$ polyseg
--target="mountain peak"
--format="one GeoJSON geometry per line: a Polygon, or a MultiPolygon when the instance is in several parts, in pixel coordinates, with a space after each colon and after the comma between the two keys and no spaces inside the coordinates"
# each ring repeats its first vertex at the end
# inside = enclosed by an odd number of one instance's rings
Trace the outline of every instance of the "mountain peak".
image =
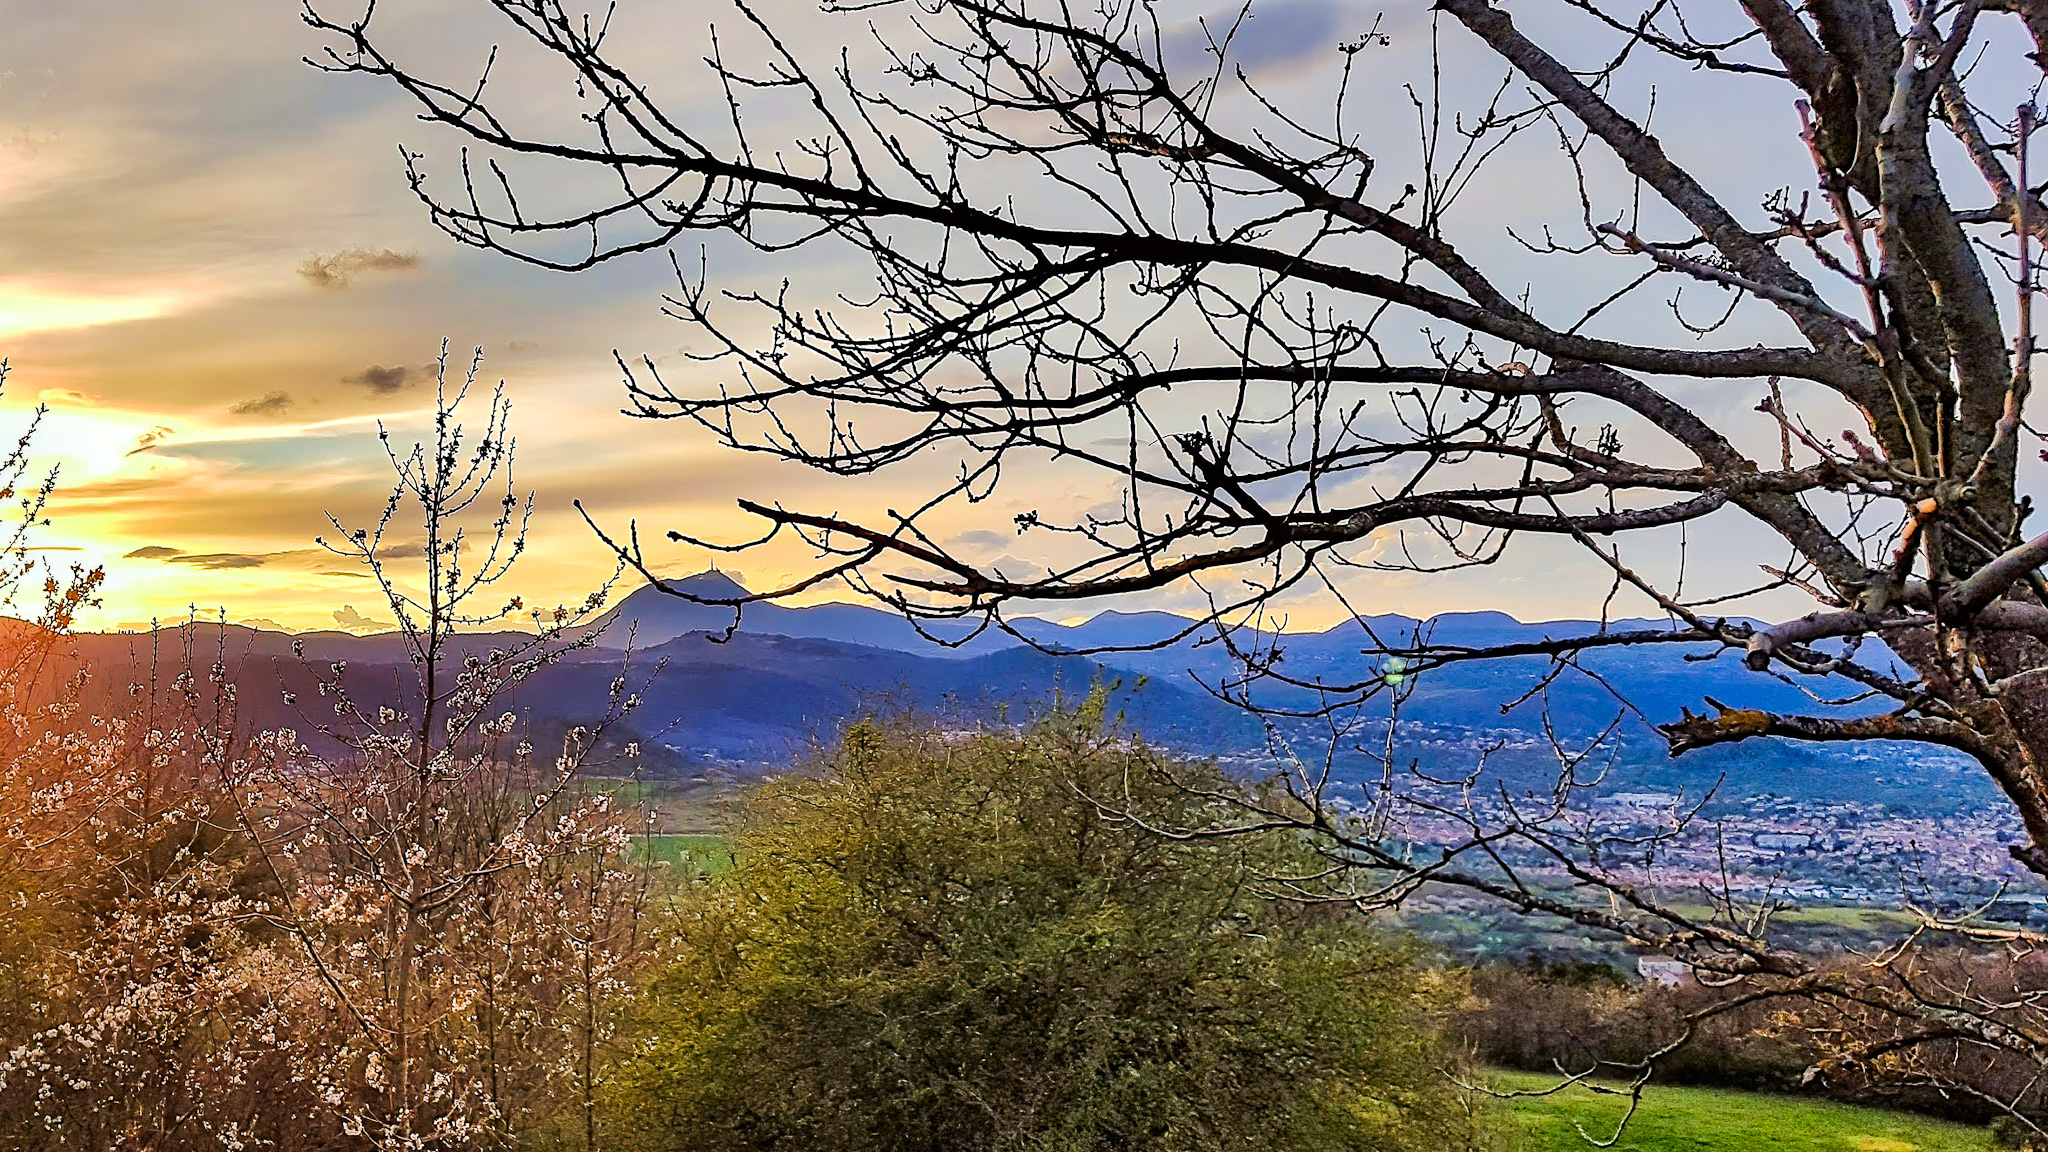
{"type": "Polygon", "coordinates": [[[672,588],[694,598],[709,600],[730,600],[749,596],[750,591],[731,574],[716,569],[712,569],[679,579],[665,582],[672,588]]]}

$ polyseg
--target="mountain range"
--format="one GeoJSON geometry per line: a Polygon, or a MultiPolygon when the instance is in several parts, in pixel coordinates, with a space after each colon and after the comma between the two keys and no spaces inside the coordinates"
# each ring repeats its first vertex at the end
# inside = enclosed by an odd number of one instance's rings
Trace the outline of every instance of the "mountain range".
{"type": "MultiPolygon", "coordinates": [[[[535,673],[504,700],[541,736],[603,715],[610,683],[623,674],[645,700],[614,734],[648,750],[650,771],[683,776],[753,773],[798,759],[853,715],[907,710],[962,727],[1030,716],[1106,681],[1128,727],[1149,740],[1188,754],[1256,758],[1269,752],[1267,726],[1210,691],[1236,674],[1237,661],[1211,633],[1161,643],[1188,628],[1188,619],[1163,612],[1104,612],[1073,626],[1034,618],[1013,621],[1015,634],[945,622],[918,627],[894,612],[858,604],[748,605],[742,613],[641,587],[597,620],[592,644],[535,673]]],[[[1754,741],[1666,762],[1652,726],[1711,696],[1733,705],[1810,712],[1817,704],[1801,688],[1746,668],[1732,652],[1709,660],[1682,645],[1647,645],[1592,650],[1560,676],[1541,655],[1455,664],[1413,678],[1399,704],[1405,742],[1429,757],[1474,762],[1483,751],[1534,781],[1555,769],[1549,741],[1581,742],[1612,727],[1621,741],[1612,771],[1617,786],[1726,791],[1824,797],[1845,794],[1946,807],[1991,799],[1977,772],[1945,753],[1909,750],[1922,770],[1872,784],[1871,750],[1754,741]]],[[[412,671],[396,634],[300,633],[201,623],[150,633],[81,634],[73,637],[69,673],[92,669],[80,700],[117,707],[128,684],[170,680],[169,668],[219,665],[237,686],[238,725],[251,730],[318,725],[305,711],[321,680],[339,677],[359,701],[400,703],[412,671]]],[[[1319,632],[1237,633],[1232,643],[1278,652],[1279,668],[1296,680],[1342,685],[1371,681],[1386,671],[1367,651],[1374,636],[1392,643],[1423,635],[1435,643],[1478,646],[1587,634],[1601,625],[1583,619],[1526,624],[1499,612],[1464,612],[1422,620],[1386,613],[1319,632]]],[[[1340,771],[1376,774],[1352,746],[1383,732],[1389,694],[1383,694],[1340,748],[1340,771]]],[[[747,592],[729,576],[710,571],[676,583],[701,600],[731,599],[747,592]]],[[[1297,744],[1328,739],[1326,724],[1283,721],[1277,732],[1297,744]]],[[[485,633],[462,637],[457,654],[511,645],[518,637],[485,633]]],[[[1265,702],[1301,706],[1309,694],[1267,692],[1265,702]]]]}
{"type": "MultiPolygon", "coordinates": [[[[1528,656],[1454,664],[1417,677],[1401,708],[1409,721],[1477,731],[1540,732],[1546,726],[1576,738],[1603,730],[1619,716],[1629,737],[1649,738],[1649,724],[1677,718],[1681,706],[1701,710],[1703,696],[1774,711],[1810,711],[1815,703],[1804,691],[1773,676],[1749,671],[1734,652],[1703,661],[1698,646],[1647,645],[1590,651],[1578,658],[1579,672],[1556,677],[1519,708],[1502,709],[1543,682],[1552,665],[1546,656],[1528,656]]],[[[1195,690],[1231,682],[1240,663],[1211,630],[1164,643],[1189,628],[1190,619],[1165,612],[1103,612],[1075,626],[1027,617],[1010,624],[1025,639],[991,628],[975,633],[963,624],[941,621],[914,625],[897,613],[863,605],[835,604],[800,607],[749,604],[740,615],[734,636],[779,636],[882,649],[934,660],[972,661],[1006,650],[1076,653],[1112,669],[1195,690]]],[[[1238,649],[1280,653],[1279,670],[1292,679],[1334,686],[1371,682],[1386,671],[1371,650],[1377,643],[1398,644],[1421,637],[1433,643],[1474,648],[1587,635],[1603,628],[1594,620],[1524,623],[1498,611],[1446,613],[1426,620],[1394,614],[1372,615],[1318,632],[1264,632],[1247,628],[1231,635],[1238,649]]],[[[660,645],[689,634],[720,635],[734,623],[734,611],[640,587],[601,619],[600,645],[660,645]]],[[[708,572],[675,583],[678,588],[705,601],[745,596],[747,589],[722,573],[708,572]]],[[[1623,620],[1608,623],[1610,631],[1668,627],[1663,621],[1623,620]]],[[[1854,694],[1854,686],[1840,680],[1826,687],[1845,697],[1854,694]]],[[[1275,691],[1275,703],[1306,703],[1275,691]]]]}

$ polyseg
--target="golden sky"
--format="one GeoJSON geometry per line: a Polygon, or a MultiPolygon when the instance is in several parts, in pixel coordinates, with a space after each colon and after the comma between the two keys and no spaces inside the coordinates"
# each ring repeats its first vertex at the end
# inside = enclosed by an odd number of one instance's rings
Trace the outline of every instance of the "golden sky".
{"type": "MultiPolygon", "coordinates": [[[[733,502],[741,494],[824,510],[873,511],[907,500],[951,465],[935,459],[856,485],[718,448],[695,429],[624,417],[614,349],[686,373],[691,332],[658,311],[672,272],[659,254],[566,277],[458,246],[432,227],[404,184],[400,142],[446,162],[455,145],[411,120],[399,94],[358,78],[327,76],[300,62],[321,47],[291,0],[0,1],[0,352],[11,364],[0,420],[5,441],[38,402],[50,410],[36,453],[62,470],[46,546],[108,567],[107,608],[86,623],[104,628],[198,611],[305,628],[388,615],[363,577],[313,546],[330,513],[354,523],[376,511],[389,473],[375,437],[380,420],[403,442],[421,431],[438,347],[483,348],[486,383],[502,380],[514,403],[520,482],[539,493],[533,548],[510,583],[531,601],[575,599],[611,571],[604,551],[568,503],[578,497],[612,528],[638,518],[649,541],[671,526],[714,538],[751,534],[733,502]]],[[[1350,592],[1366,611],[1427,612],[1493,606],[1530,619],[1597,612],[1605,580],[1558,580],[1570,547],[1532,546],[1518,564],[1460,577],[1361,576],[1350,592]]],[[[482,57],[496,18],[477,0],[388,0],[379,15],[437,63],[482,57]]],[[[939,525],[988,559],[1017,552],[1009,517],[1026,507],[1082,509],[1103,498],[1100,486],[1049,476],[939,525]]],[[[1275,86],[1334,69],[1339,33],[1371,13],[1347,0],[1276,0],[1267,27],[1315,46],[1280,53],[1275,86]]],[[[627,0],[644,21],[635,48],[687,63],[706,25],[698,5],[627,0]]],[[[763,9],[789,27],[798,50],[835,51],[845,32],[819,26],[805,0],[777,0],[763,9]]],[[[812,271],[803,253],[775,265],[724,246],[716,272],[739,286],[812,271]]],[[[726,560],[758,585],[797,572],[807,557],[791,550],[726,560]]],[[[1500,189],[1496,204],[1535,214],[1572,205],[1526,182],[1500,189]]],[[[659,543],[649,557],[667,573],[701,570],[707,554],[659,543]]],[[[1393,14],[1406,52],[1425,43],[1426,3],[1393,14]]],[[[1299,604],[1297,625],[1334,619],[1333,604],[1299,604]]],[[[1184,589],[1144,603],[1188,607],[1197,593],[1184,589]]]]}
{"type": "MultiPolygon", "coordinates": [[[[545,275],[457,247],[428,225],[406,189],[395,149],[412,125],[392,94],[317,73],[299,60],[318,46],[289,0],[102,0],[50,5],[0,2],[9,35],[0,44],[0,353],[10,364],[0,423],[8,441],[36,403],[49,407],[35,455],[62,470],[45,547],[107,565],[106,609],[87,623],[106,627],[199,611],[302,627],[333,626],[339,612],[388,617],[360,573],[313,546],[329,512],[353,521],[376,512],[389,470],[375,439],[380,420],[402,441],[418,434],[432,395],[433,358],[445,337],[458,365],[481,346],[487,385],[502,379],[514,402],[520,482],[539,494],[534,546],[513,580],[533,600],[575,598],[611,571],[603,550],[567,505],[577,495],[612,519],[680,517],[709,530],[737,527],[731,498],[766,469],[725,455],[674,428],[647,426],[621,416],[612,347],[669,356],[685,337],[656,312],[667,272],[653,263],[572,277],[545,275]]],[[[427,21],[460,24],[481,5],[423,5],[427,21]]],[[[704,567],[704,557],[673,548],[664,563],[685,570],[704,567]]]]}

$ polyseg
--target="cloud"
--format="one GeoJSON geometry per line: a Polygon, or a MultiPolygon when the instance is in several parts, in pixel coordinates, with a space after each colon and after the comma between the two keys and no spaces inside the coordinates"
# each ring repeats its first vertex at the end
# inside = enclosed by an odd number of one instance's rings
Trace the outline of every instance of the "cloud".
{"type": "Polygon", "coordinates": [[[383,249],[375,250],[351,247],[330,254],[309,256],[298,268],[299,274],[320,289],[344,289],[356,275],[371,271],[410,271],[418,268],[421,261],[417,253],[383,249]]]}
{"type": "Polygon", "coordinates": [[[234,415],[248,415],[270,417],[285,415],[294,405],[295,401],[292,395],[281,390],[273,390],[261,396],[244,400],[233,404],[228,411],[234,415]]]}
{"type": "Polygon", "coordinates": [[[250,628],[281,632],[287,630],[283,625],[276,621],[267,617],[256,616],[240,617],[235,623],[250,628]]]}
{"type": "Polygon", "coordinates": [[[343,382],[362,386],[375,395],[390,395],[405,387],[413,375],[411,369],[404,366],[386,366],[372,365],[357,373],[343,377],[343,382]]]}
{"type": "Polygon", "coordinates": [[[998,575],[1013,579],[1027,579],[1046,570],[1046,566],[1042,558],[1034,559],[1023,559],[1010,552],[1005,552],[991,560],[983,562],[982,567],[998,575]]]}
{"type": "Polygon", "coordinates": [[[136,447],[128,452],[130,456],[147,451],[161,443],[168,437],[174,434],[175,430],[167,426],[159,425],[138,436],[136,447]]]}
{"type": "Polygon", "coordinates": [[[1005,548],[1014,542],[1017,534],[1013,532],[1002,532],[986,529],[975,529],[962,532],[952,539],[955,547],[961,546],[975,548],[1005,548]]]}
{"type": "Polygon", "coordinates": [[[334,620],[343,628],[351,631],[364,630],[383,630],[392,627],[390,622],[377,620],[363,616],[353,605],[346,605],[332,612],[334,620]]]}
{"type": "Polygon", "coordinates": [[[1214,50],[1227,37],[1228,63],[1252,71],[1269,70],[1320,53],[1332,54],[1346,34],[1357,35],[1366,29],[1343,27],[1341,6],[1329,0],[1276,0],[1255,6],[1232,31],[1240,10],[1234,6],[1210,15],[1206,22],[1189,23],[1165,31],[1163,47],[1169,70],[1201,72],[1215,67],[1214,50]]]}
{"type": "Polygon", "coordinates": [[[102,401],[97,395],[69,388],[46,388],[37,393],[39,402],[55,406],[80,407],[95,407],[102,401]]]}
{"type": "MultiPolygon", "coordinates": [[[[267,567],[334,577],[369,578],[366,572],[331,569],[335,559],[332,553],[323,548],[295,549],[267,552],[233,552],[191,553],[179,548],[161,545],[147,545],[124,554],[123,559],[153,560],[193,566],[205,570],[228,570],[267,567]]],[[[393,550],[420,554],[418,546],[398,545],[393,550]]]]}
{"type": "Polygon", "coordinates": [[[183,554],[167,558],[168,562],[194,565],[207,570],[244,569],[264,566],[268,561],[268,556],[242,553],[210,553],[206,554],[183,554]]]}
{"type": "Polygon", "coordinates": [[[214,553],[192,554],[178,548],[159,545],[150,545],[137,548],[125,554],[124,559],[158,560],[168,563],[187,564],[210,570],[251,568],[264,566],[273,556],[242,553],[214,553]]]}

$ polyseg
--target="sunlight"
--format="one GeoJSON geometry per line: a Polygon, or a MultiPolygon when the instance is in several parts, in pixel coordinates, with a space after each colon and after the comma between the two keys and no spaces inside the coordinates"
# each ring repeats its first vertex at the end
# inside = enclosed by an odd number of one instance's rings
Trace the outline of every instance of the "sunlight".
{"type": "Polygon", "coordinates": [[[168,423],[153,414],[119,410],[82,408],[52,405],[43,422],[33,447],[36,456],[61,466],[63,483],[66,487],[113,477],[132,465],[134,456],[148,445],[162,442],[175,432],[168,423]]]}
{"type": "Polygon", "coordinates": [[[164,292],[93,292],[59,288],[29,280],[0,280],[0,340],[60,331],[75,330],[163,316],[175,311],[185,298],[180,294],[164,292]]]}

